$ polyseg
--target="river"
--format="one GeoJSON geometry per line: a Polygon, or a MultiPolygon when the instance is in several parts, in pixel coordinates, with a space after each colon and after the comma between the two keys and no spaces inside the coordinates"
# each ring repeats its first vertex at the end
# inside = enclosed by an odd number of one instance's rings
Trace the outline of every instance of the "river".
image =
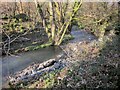
{"type": "MultiPolygon", "coordinates": [[[[16,56],[10,56],[2,57],[2,70],[0,70],[0,73],[2,73],[2,82],[4,88],[4,84],[6,83],[6,77],[10,75],[12,75],[17,72],[20,71],[25,68],[34,63],[41,63],[49,59],[54,58],[61,53],[62,53],[61,49],[54,47],[50,46],[52,47],[43,48],[38,50],[32,51],[22,53],[18,53],[20,54],[16,56]]],[[[75,39],[70,41],[70,42],[74,43],[80,41],[78,42],[83,41],[90,41],[95,39],[95,36],[92,35],[84,31],[78,30],[80,31],[75,31],[73,27],[73,31],[71,33],[75,39]]]]}

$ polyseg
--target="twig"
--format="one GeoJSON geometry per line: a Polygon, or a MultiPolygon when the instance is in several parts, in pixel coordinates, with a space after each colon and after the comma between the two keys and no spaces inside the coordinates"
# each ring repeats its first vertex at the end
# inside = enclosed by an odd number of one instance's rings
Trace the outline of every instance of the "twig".
{"type": "Polygon", "coordinates": [[[10,46],[10,38],[8,34],[4,32],[5,34],[8,38],[8,42],[7,45],[8,43],[8,48],[6,52],[6,45],[4,45],[4,50],[7,56],[9,54],[10,46]]]}
{"type": "Polygon", "coordinates": [[[9,42],[4,45],[4,50],[6,54],[9,54],[10,48],[10,44],[20,37],[26,35],[30,30],[29,28],[29,30],[24,33],[25,34],[19,35],[12,40],[10,40],[10,36],[6,33],[4,32],[6,31],[3,31],[8,38],[9,41],[7,41],[9,42]],[[8,44],[8,48],[7,53],[5,49],[8,44]]]}

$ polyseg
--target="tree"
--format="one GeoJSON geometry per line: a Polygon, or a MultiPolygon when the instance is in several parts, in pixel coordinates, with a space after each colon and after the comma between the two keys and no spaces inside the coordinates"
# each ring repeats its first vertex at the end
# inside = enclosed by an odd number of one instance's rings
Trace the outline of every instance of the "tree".
{"type": "Polygon", "coordinates": [[[111,31],[115,28],[115,24],[118,23],[118,12],[117,3],[113,2],[98,2],[100,3],[96,2],[86,2],[85,4],[84,2],[80,10],[82,11],[80,12],[78,12],[78,16],[76,18],[78,19],[76,19],[79,24],[78,25],[78,26],[82,25],[80,26],[84,26],[84,28],[85,28],[89,31],[93,33],[93,34],[99,38],[99,40],[102,40],[103,36],[107,34],[105,33],[111,31]]]}
{"type": "Polygon", "coordinates": [[[41,5],[36,1],[38,0],[34,0],[35,2],[36,7],[40,16],[42,20],[43,26],[44,27],[50,42],[52,42],[53,45],[60,45],[62,42],[63,38],[66,33],[68,29],[71,29],[68,27],[72,27],[72,22],[75,16],[82,4],[82,0],[79,2],[77,2],[77,1],[72,4],[72,3],[55,2],[54,0],[52,2],[48,2],[48,6],[47,4],[45,8],[44,6],[45,9],[46,7],[47,12],[48,16],[47,14],[48,17],[44,17],[46,16],[43,11],[43,10],[42,6],[43,8],[43,4],[41,5]],[[68,9],[68,4],[71,6],[73,7],[71,8],[69,7],[71,9],[68,9]]]}

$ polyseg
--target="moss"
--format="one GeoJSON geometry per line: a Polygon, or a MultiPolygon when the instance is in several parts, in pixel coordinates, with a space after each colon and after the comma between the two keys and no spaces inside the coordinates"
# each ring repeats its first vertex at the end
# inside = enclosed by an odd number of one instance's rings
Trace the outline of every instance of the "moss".
{"type": "Polygon", "coordinates": [[[16,53],[24,51],[31,51],[36,50],[42,48],[48,47],[52,45],[52,43],[51,42],[47,42],[47,43],[36,46],[30,46],[23,48],[15,50],[15,54],[16,53]]]}
{"type": "Polygon", "coordinates": [[[79,29],[84,29],[85,28],[85,24],[84,26],[83,24],[78,22],[78,25],[79,29]]]}
{"type": "Polygon", "coordinates": [[[52,45],[52,43],[50,42],[40,45],[36,46],[30,46],[25,48],[25,51],[29,51],[36,50],[42,48],[48,47],[52,45]]]}
{"type": "Polygon", "coordinates": [[[70,34],[68,34],[64,36],[63,41],[64,42],[74,39],[74,37],[70,34]]]}

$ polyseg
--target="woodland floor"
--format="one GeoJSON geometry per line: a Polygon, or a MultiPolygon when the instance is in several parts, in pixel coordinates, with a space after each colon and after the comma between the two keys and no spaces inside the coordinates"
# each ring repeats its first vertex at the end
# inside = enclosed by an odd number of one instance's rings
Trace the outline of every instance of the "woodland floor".
{"type": "Polygon", "coordinates": [[[85,41],[81,43],[80,42],[72,44],[70,42],[70,44],[68,43],[66,47],[63,46],[63,49],[66,51],[63,57],[62,58],[69,62],[69,64],[68,66],[58,70],[53,71],[49,73],[46,73],[42,76],[36,80],[28,84],[29,83],[22,83],[12,87],[32,88],[51,88],[56,89],[54,88],[63,89],[76,89],[76,88],[85,90],[88,89],[93,89],[97,88],[106,90],[107,89],[115,89],[119,88],[120,76],[120,59],[119,38],[120,40],[119,36],[112,36],[108,38],[110,39],[108,41],[107,38],[103,38],[106,40],[104,42],[100,42],[96,40],[91,43],[85,41]],[[81,48],[83,49],[81,53],[81,48]]]}

